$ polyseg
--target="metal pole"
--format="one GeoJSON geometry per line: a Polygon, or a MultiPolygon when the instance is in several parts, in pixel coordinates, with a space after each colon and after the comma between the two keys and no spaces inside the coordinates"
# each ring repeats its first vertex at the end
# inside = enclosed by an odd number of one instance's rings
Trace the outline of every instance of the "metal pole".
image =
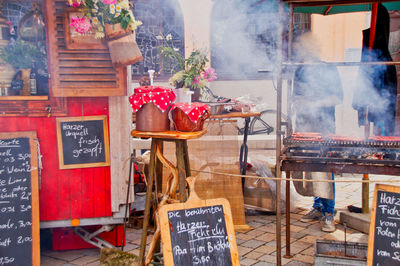
{"type": "MultiPolygon", "coordinates": [[[[373,3],[372,6],[371,19],[370,26],[369,44],[368,46],[370,52],[371,50],[372,52],[374,43],[376,32],[377,14],[378,10],[378,3],[373,3]]],[[[363,183],[362,186],[362,213],[368,213],[369,211],[369,184],[367,183],[363,183]]],[[[370,129],[368,119],[368,110],[367,108],[366,116],[365,135],[366,139],[368,138],[370,129]]],[[[369,174],[363,174],[363,180],[369,180],[369,174]]]]}
{"type": "MultiPolygon", "coordinates": [[[[287,177],[286,186],[286,254],[283,256],[286,258],[291,258],[290,245],[290,234],[291,236],[290,227],[290,179],[289,181],[290,175],[290,171],[286,171],[286,179],[287,177]]],[[[292,80],[290,77],[287,81],[287,126],[286,130],[288,135],[292,133],[291,118],[291,114],[292,80]]],[[[289,9],[289,17],[288,40],[288,61],[291,62],[292,60],[292,54],[293,32],[293,18],[294,14],[293,10],[293,6],[294,5],[290,4],[289,9]]]]}
{"type": "MultiPolygon", "coordinates": [[[[277,108],[276,131],[276,177],[282,179],[281,172],[280,162],[281,162],[280,156],[281,152],[281,119],[282,105],[281,107],[282,99],[282,53],[283,47],[282,43],[283,33],[283,21],[281,21],[278,28],[277,57],[278,69],[277,92],[277,108]]],[[[276,256],[277,266],[281,266],[281,208],[281,180],[277,180],[276,187],[276,256]]],[[[283,3],[279,1],[279,17],[282,18],[284,17],[283,3]]]]}
{"type": "MultiPolygon", "coordinates": [[[[287,85],[287,125],[286,130],[287,128],[287,133],[289,136],[292,132],[292,123],[291,119],[292,115],[292,86],[293,82],[292,78],[288,78],[287,85]]],[[[290,63],[292,62],[293,40],[293,31],[294,25],[293,27],[294,19],[294,9],[292,4],[290,4],[289,9],[289,18],[288,39],[288,62],[290,63]]]]}
{"type": "Polygon", "coordinates": [[[127,195],[126,200],[126,204],[124,220],[123,233],[123,239],[121,247],[121,249],[123,252],[126,239],[126,227],[128,215],[128,209],[130,209],[129,204],[129,200],[131,183],[132,167],[133,167],[134,159],[133,153],[131,153],[129,169],[128,182],[127,195]]]}

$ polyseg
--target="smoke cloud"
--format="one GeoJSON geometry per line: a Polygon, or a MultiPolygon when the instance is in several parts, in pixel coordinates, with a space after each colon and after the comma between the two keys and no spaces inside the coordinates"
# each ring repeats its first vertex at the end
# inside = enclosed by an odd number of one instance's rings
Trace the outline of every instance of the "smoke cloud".
{"type": "Polygon", "coordinates": [[[256,73],[259,68],[274,70],[276,67],[277,31],[280,20],[275,1],[258,1],[262,4],[254,1],[234,1],[215,1],[212,17],[211,42],[212,60],[212,64],[217,66],[219,72],[232,73],[239,75],[242,73],[256,73]]]}

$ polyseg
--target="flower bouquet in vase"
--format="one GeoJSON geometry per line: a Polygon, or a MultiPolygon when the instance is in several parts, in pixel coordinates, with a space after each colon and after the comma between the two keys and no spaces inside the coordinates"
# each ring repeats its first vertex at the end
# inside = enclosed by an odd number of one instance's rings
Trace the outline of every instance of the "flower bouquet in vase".
{"type": "Polygon", "coordinates": [[[136,37],[134,32],[141,23],[135,19],[131,9],[132,8],[128,0],[68,0],[68,4],[79,9],[83,13],[82,17],[73,17],[69,26],[73,28],[77,33],[84,34],[90,31],[94,32],[95,38],[106,38],[113,65],[117,67],[131,65],[144,59],[136,42],[136,37]]]}
{"type": "Polygon", "coordinates": [[[185,92],[192,91],[192,102],[203,101],[207,101],[207,99],[203,99],[202,91],[209,83],[217,78],[214,68],[206,68],[206,65],[209,61],[205,50],[196,49],[192,51],[189,57],[185,58],[178,48],[174,47],[172,37],[170,34],[165,37],[159,35],[157,39],[164,40],[164,42],[160,49],[160,58],[164,71],[168,71],[175,74],[169,79],[169,83],[177,89],[182,88],[185,92]]]}

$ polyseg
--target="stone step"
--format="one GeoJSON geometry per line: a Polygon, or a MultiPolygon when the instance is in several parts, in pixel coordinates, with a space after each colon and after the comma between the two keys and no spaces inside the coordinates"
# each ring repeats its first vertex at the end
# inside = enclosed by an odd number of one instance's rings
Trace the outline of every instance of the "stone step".
{"type": "Polygon", "coordinates": [[[367,234],[369,233],[370,221],[370,213],[354,213],[346,210],[341,212],[340,213],[340,222],[342,225],[346,224],[348,228],[349,227],[367,234]]]}

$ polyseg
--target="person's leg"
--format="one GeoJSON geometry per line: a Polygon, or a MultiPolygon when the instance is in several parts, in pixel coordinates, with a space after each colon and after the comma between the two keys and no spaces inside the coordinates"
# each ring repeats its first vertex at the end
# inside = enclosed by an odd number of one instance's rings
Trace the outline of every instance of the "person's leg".
{"type": "MultiPolygon", "coordinates": [[[[333,199],[319,198],[317,205],[321,204],[321,209],[320,209],[324,215],[328,213],[333,214],[334,214],[335,204],[335,184],[333,181],[332,185],[333,195],[333,199]]],[[[332,172],[332,180],[334,180],[334,175],[332,172]]],[[[316,204],[314,199],[314,205],[316,204]]]]}
{"type": "Polygon", "coordinates": [[[314,199],[313,208],[319,210],[321,212],[323,212],[324,203],[324,199],[319,197],[314,197],[314,199]]]}
{"type": "MultiPolygon", "coordinates": [[[[335,199],[335,184],[334,182],[332,183],[333,189],[333,199],[321,199],[323,204],[322,211],[323,215],[322,222],[323,222],[322,231],[328,232],[332,232],[336,229],[334,221],[334,217],[335,199]]],[[[332,180],[334,180],[334,175],[332,172],[332,180]]]]}
{"type": "Polygon", "coordinates": [[[314,202],[313,207],[308,213],[304,215],[301,219],[302,222],[309,222],[315,220],[320,220],[323,215],[322,210],[323,205],[322,204],[321,198],[315,197],[314,198],[314,202]]]}

